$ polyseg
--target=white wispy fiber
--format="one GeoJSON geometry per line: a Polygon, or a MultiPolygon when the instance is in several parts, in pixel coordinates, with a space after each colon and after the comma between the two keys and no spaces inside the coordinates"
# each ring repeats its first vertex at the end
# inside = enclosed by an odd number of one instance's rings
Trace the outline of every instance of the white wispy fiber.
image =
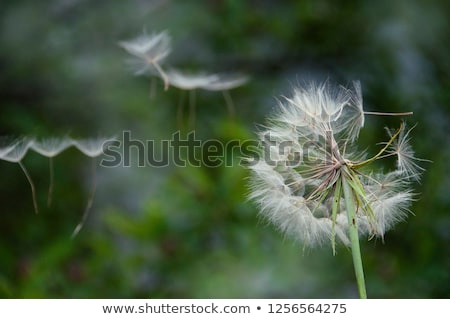
{"type": "Polygon", "coordinates": [[[333,88],[327,83],[316,84],[294,89],[292,96],[284,98],[279,104],[278,112],[269,121],[267,126],[259,132],[261,143],[260,159],[248,159],[251,172],[249,197],[259,205],[262,216],[287,235],[299,240],[306,246],[312,246],[330,241],[334,247],[335,236],[346,245],[350,245],[349,232],[349,224],[342,190],[343,180],[350,185],[357,209],[355,222],[361,235],[382,237],[393,225],[407,216],[413,196],[410,183],[419,176],[418,171],[423,170],[417,163],[409,143],[410,131],[406,131],[403,122],[398,130],[390,131],[390,139],[379,153],[368,159],[365,153],[357,152],[355,143],[364,124],[364,114],[360,82],[354,82],[352,90],[343,87],[333,88]],[[372,172],[368,167],[373,162],[392,155],[398,156],[398,165],[390,173],[372,172]]]}
{"type": "MultiPolygon", "coordinates": [[[[406,126],[403,126],[399,134],[399,138],[394,141],[390,147],[390,154],[397,156],[397,167],[400,172],[412,179],[419,181],[422,173],[424,172],[424,169],[416,162],[421,161],[426,161],[428,160],[419,159],[415,157],[415,153],[410,144],[410,133],[412,130],[412,128],[407,131],[406,126]]],[[[389,135],[392,136],[393,133],[392,130],[387,130],[389,135]]]]}
{"type": "Polygon", "coordinates": [[[16,147],[16,143],[14,143],[0,147],[0,159],[3,159],[3,155],[4,156],[9,153],[16,147]]]}
{"type": "Polygon", "coordinates": [[[213,91],[226,91],[244,85],[248,80],[247,76],[239,74],[216,74],[204,72],[191,73],[171,68],[167,68],[162,65],[164,61],[171,52],[171,39],[167,31],[157,33],[152,33],[151,35],[143,34],[131,40],[118,42],[120,46],[133,56],[128,62],[136,75],[148,74],[161,77],[164,82],[166,91],[170,85],[183,90],[190,90],[201,89],[213,91]]]}
{"type": "Polygon", "coordinates": [[[104,150],[104,148],[114,139],[110,138],[104,137],[101,137],[97,138],[83,139],[73,140],[73,145],[81,152],[85,155],[92,158],[97,157],[103,154],[104,150]]]}
{"type": "Polygon", "coordinates": [[[73,140],[69,138],[48,138],[46,139],[34,140],[30,146],[31,149],[43,156],[51,158],[59,154],[65,150],[73,145],[73,140]]]}
{"type": "Polygon", "coordinates": [[[0,147],[0,160],[16,163],[20,162],[26,155],[29,150],[31,150],[45,157],[51,158],[56,156],[68,148],[73,146],[77,148],[80,152],[89,157],[97,157],[103,154],[104,149],[108,143],[114,139],[106,137],[86,139],[75,139],[67,137],[65,138],[49,138],[43,139],[27,138],[29,137],[11,141],[0,147]]]}
{"type": "Polygon", "coordinates": [[[243,75],[239,74],[221,74],[223,75],[218,75],[218,79],[214,81],[212,81],[203,87],[203,89],[213,91],[223,91],[233,89],[241,86],[247,83],[249,80],[248,76],[243,75]]]}
{"type": "Polygon", "coordinates": [[[165,31],[158,33],[154,33],[150,35],[144,34],[137,37],[131,40],[118,42],[120,43],[118,44],[135,58],[128,61],[136,75],[149,74],[159,74],[164,81],[165,89],[167,89],[169,84],[167,77],[164,71],[161,67],[161,64],[165,58],[171,53],[170,37],[167,31],[165,31]]]}
{"type": "Polygon", "coordinates": [[[0,159],[6,161],[14,163],[20,163],[25,156],[30,148],[33,144],[33,140],[28,138],[23,138],[12,142],[8,145],[3,146],[3,151],[0,151],[0,159]]]}
{"type": "MultiPolygon", "coordinates": [[[[39,211],[37,202],[35,185],[28,171],[22,162],[28,151],[31,150],[45,157],[49,158],[50,178],[47,202],[49,207],[52,201],[53,185],[53,163],[51,159],[72,146],[77,148],[80,152],[89,157],[94,158],[102,155],[107,144],[114,139],[110,138],[73,139],[69,137],[64,138],[48,138],[44,139],[24,138],[10,142],[0,146],[0,160],[16,163],[20,166],[28,181],[31,189],[33,204],[35,212],[39,211]]],[[[73,232],[72,237],[76,236],[83,226],[92,206],[96,186],[94,181],[91,194],[81,220],[73,232]]],[[[95,166],[93,166],[93,175],[95,172],[95,166]]]]}
{"type": "Polygon", "coordinates": [[[184,72],[174,69],[169,69],[167,73],[169,84],[180,89],[185,90],[192,90],[207,87],[211,83],[219,81],[219,76],[215,74],[209,74],[205,72],[192,73],[184,72]]]}
{"type": "Polygon", "coordinates": [[[169,69],[167,73],[169,84],[180,89],[187,90],[202,89],[212,91],[223,91],[232,89],[244,85],[248,80],[247,76],[236,74],[218,74],[203,72],[191,73],[185,72],[175,69],[169,69]]]}

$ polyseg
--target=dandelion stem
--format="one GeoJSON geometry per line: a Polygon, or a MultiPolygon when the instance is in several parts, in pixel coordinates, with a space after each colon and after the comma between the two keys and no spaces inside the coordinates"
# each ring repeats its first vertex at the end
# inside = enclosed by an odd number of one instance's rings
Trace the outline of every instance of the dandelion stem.
{"type": "Polygon", "coordinates": [[[334,256],[336,253],[335,244],[336,228],[335,230],[337,216],[339,209],[340,200],[341,196],[342,189],[341,188],[341,183],[339,179],[338,179],[337,183],[336,181],[334,196],[332,206],[332,227],[331,242],[333,253],[334,256]]]}
{"type": "Polygon", "coordinates": [[[18,163],[26,177],[29,183],[31,189],[33,204],[36,215],[39,211],[38,208],[36,196],[36,192],[34,184],[30,175],[25,167],[21,161],[18,162],[18,163]]]}
{"type": "Polygon", "coordinates": [[[47,207],[50,207],[52,202],[53,189],[54,181],[54,172],[53,157],[49,157],[49,185],[47,199],[47,207]]]}
{"type": "Polygon", "coordinates": [[[164,90],[167,91],[169,87],[169,80],[167,75],[159,65],[157,62],[152,62],[152,63],[158,72],[161,76],[163,80],[164,84],[164,90]]]}
{"type": "Polygon", "coordinates": [[[91,192],[81,220],[72,233],[71,238],[71,239],[75,238],[80,231],[84,225],[86,221],[92,207],[96,191],[97,186],[96,167],[96,159],[92,157],[92,187],[91,192]]]}
{"type": "Polygon", "coordinates": [[[181,90],[178,104],[177,109],[177,125],[179,130],[181,130],[183,125],[183,104],[184,100],[185,92],[184,90],[181,90]]]}
{"type": "Polygon", "coordinates": [[[400,113],[382,112],[378,112],[364,111],[364,114],[367,115],[371,115],[388,116],[406,116],[413,115],[413,112],[404,112],[400,113]]]}
{"type": "Polygon", "coordinates": [[[192,130],[195,126],[196,116],[196,94],[195,89],[189,91],[189,125],[192,130]]]}
{"type": "Polygon", "coordinates": [[[364,274],[359,242],[358,230],[356,214],[355,199],[354,194],[351,187],[346,178],[346,175],[342,174],[342,183],[345,202],[349,226],[349,233],[354,267],[357,283],[359,295],[361,299],[367,299],[365,284],[364,274]]]}
{"type": "Polygon", "coordinates": [[[150,80],[150,96],[149,94],[150,99],[151,99],[155,98],[156,94],[156,83],[154,78],[152,77],[150,80]]]}
{"type": "Polygon", "coordinates": [[[233,119],[235,116],[235,109],[233,101],[230,94],[228,90],[223,90],[222,93],[224,97],[229,114],[233,119]]]}

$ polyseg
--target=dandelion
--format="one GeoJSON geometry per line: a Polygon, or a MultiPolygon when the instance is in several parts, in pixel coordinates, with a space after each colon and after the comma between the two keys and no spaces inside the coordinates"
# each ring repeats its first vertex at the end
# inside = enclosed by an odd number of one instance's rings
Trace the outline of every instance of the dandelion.
{"type": "MultiPolygon", "coordinates": [[[[204,72],[193,73],[183,72],[172,68],[165,71],[161,64],[171,52],[170,42],[170,38],[167,32],[163,32],[150,35],[143,34],[132,40],[119,42],[119,45],[134,57],[129,62],[136,75],[140,75],[148,73],[159,76],[163,79],[165,91],[171,85],[184,91],[189,91],[189,106],[190,110],[189,117],[189,122],[192,127],[195,121],[195,109],[196,89],[202,89],[212,91],[222,91],[229,113],[233,116],[235,112],[233,103],[230,95],[228,91],[244,84],[249,80],[246,76],[229,74],[228,75],[212,74],[204,72]]],[[[181,93],[177,114],[177,121],[179,126],[181,126],[183,92],[181,93]]],[[[153,94],[153,81],[151,84],[151,97],[153,94]]]]}
{"type": "Polygon", "coordinates": [[[184,72],[174,69],[169,69],[167,73],[169,84],[180,89],[185,90],[193,90],[206,87],[211,83],[219,80],[219,76],[215,74],[209,74],[205,72],[201,72],[195,73],[184,72]]]}
{"type": "Polygon", "coordinates": [[[92,186],[92,190],[80,222],[73,232],[72,237],[76,236],[81,229],[85,222],[92,206],[96,188],[96,182],[95,173],[96,163],[95,159],[102,154],[107,144],[113,141],[113,138],[101,138],[81,139],[77,140],[66,137],[67,138],[50,138],[38,140],[34,138],[25,138],[14,141],[4,146],[0,147],[0,160],[2,160],[14,163],[18,163],[30,184],[35,212],[38,213],[38,207],[36,197],[36,190],[31,176],[25,167],[22,162],[28,151],[30,149],[43,156],[49,158],[50,164],[50,181],[47,201],[49,206],[51,202],[51,196],[53,188],[53,166],[52,159],[59,154],[68,148],[74,146],[82,153],[92,159],[92,173],[93,179],[92,186]]]}
{"type": "Polygon", "coordinates": [[[71,146],[72,146],[73,142],[70,138],[47,138],[49,139],[38,140],[34,140],[30,147],[32,149],[39,154],[45,157],[49,157],[49,173],[50,177],[47,199],[47,206],[49,207],[51,206],[53,190],[54,178],[53,158],[71,146]]]}
{"type": "Polygon", "coordinates": [[[12,142],[10,145],[6,146],[0,150],[0,159],[10,162],[14,163],[18,163],[28,182],[30,186],[31,190],[34,209],[37,215],[39,211],[36,196],[36,191],[34,183],[28,171],[24,165],[22,161],[25,156],[33,143],[32,139],[24,138],[17,141],[12,142]]]}
{"type": "MultiPolygon", "coordinates": [[[[196,111],[195,104],[196,97],[195,92],[196,89],[203,88],[211,83],[219,80],[218,76],[214,74],[210,74],[203,72],[195,73],[197,74],[182,72],[175,69],[171,69],[167,72],[168,80],[171,85],[180,89],[189,91],[189,122],[192,127],[195,123],[195,115],[196,111]]],[[[182,101],[183,95],[181,95],[177,113],[177,118],[178,126],[182,127],[181,126],[181,122],[183,105],[182,101]]]]}
{"type": "Polygon", "coordinates": [[[84,211],[81,220],[75,228],[73,232],[71,237],[74,238],[80,231],[84,225],[86,221],[93,204],[96,191],[97,187],[96,174],[96,158],[101,155],[108,144],[113,141],[113,138],[92,138],[90,139],[78,140],[74,140],[73,143],[76,148],[85,155],[92,158],[92,164],[91,168],[92,180],[91,191],[84,211]]]}
{"type": "Polygon", "coordinates": [[[417,163],[410,145],[410,130],[406,131],[405,123],[401,123],[398,130],[389,130],[389,140],[376,155],[370,158],[356,149],[355,143],[364,124],[364,114],[387,115],[384,113],[364,112],[360,84],[355,82],[352,89],[341,87],[333,90],[327,83],[294,89],[293,95],[280,102],[278,113],[270,119],[266,128],[259,133],[262,144],[262,157],[248,165],[252,172],[250,198],[259,204],[262,215],[284,233],[302,242],[305,246],[312,247],[330,241],[334,254],[336,238],[344,244],[351,247],[359,294],[361,298],[367,298],[359,242],[359,236],[382,237],[396,223],[402,220],[407,216],[413,196],[410,183],[419,178],[418,172],[424,171],[417,163]],[[370,163],[390,156],[398,156],[397,167],[387,173],[370,171],[370,163]]]}
{"type": "Polygon", "coordinates": [[[15,144],[11,144],[13,145],[7,145],[0,148],[0,159],[4,159],[2,158],[9,153],[15,148],[15,144]]]}
{"type": "MultiPolygon", "coordinates": [[[[225,75],[219,74],[215,74],[203,72],[193,73],[187,73],[174,69],[170,69],[167,73],[168,80],[171,85],[182,90],[188,90],[190,94],[189,98],[190,110],[190,121],[192,126],[195,118],[195,90],[200,89],[212,91],[222,91],[229,111],[232,116],[235,113],[233,103],[230,95],[228,91],[231,89],[244,85],[249,79],[244,75],[232,74],[225,75]]],[[[178,121],[180,125],[181,112],[182,114],[182,103],[180,102],[178,113],[178,121]]]]}
{"type": "Polygon", "coordinates": [[[31,145],[30,143],[30,148],[34,151],[43,156],[51,158],[56,156],[65,150],[73,145],[74,141],[70,138],[48,138],[44,139],[37,140],[33,139],[31,145]]]}
{"type": "Polygon", "coordinates": [[[235,110],[233,102],[230,95],[229,90],[242,86],[248,82],[248,77],[244,75],[234,74],[226,75],[221,76],[216,80],[203,87],[205,90],[216,91],[221,91],[223,95],[229,112],[231,116],[235,116],[235,110]]]}
{"type": "Polygon", "coordinates": [[[105,149],[109,143],[110,143],[114,140],[111,136],[110,138],[104,137],[98,137],[100,138],[81,139],[73,140],[73,144],[80,152],[89,157],[94,158],[99,156],[102,155],[105,149]]]}
{"type": "MultiPolygon", "coordinates": [[[[421,174],[424,170],[421,166],[416,163],[419,161],[426,161],[428,160],[419,159],[415,157],[414,152],[410,144],[410,133],[414,127],[406,131],[406,126],[404,126],[400,132],[398,139],[395,140],[390,147],[390,154],[397,156],[397,167],[398,171],[402,173],[406,176],[417,181],[420,181],[421,174]]],[[[387,130],[389,135],[392,136],[393,133],[392,130],[387,130]]]]}
{"type": "Polygon", "coordinates": [[[155,72],[161,76],[164,82],[165,91],[167,90],[169,85],[168,77],[162,68],[161,63],[169,54],[171,50],[170,44],[171,40],[167,32],[165,31],[158,33],[154,33],[151,35],[143,34],[132,40],[119,42],[119,45],[136,58],[130,60],[130,64],[135,71],[136,76],[148,73],[153,74],[155,72]]]}

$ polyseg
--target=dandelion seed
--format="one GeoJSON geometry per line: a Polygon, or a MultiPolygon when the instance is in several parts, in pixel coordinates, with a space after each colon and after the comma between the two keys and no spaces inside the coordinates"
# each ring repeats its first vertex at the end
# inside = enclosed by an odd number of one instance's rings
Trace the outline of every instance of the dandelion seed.
{"type": "Polygon", "coordinates": [[[169,69],[167,73],[169,84],[180,89],[185,90],[192,90],[206,87],[212,83],[219,81],[220,77],[216,74],[209,74],[205,72],[192,73],[184,72],[174,69],[169,69]]]}
{"type": "MultiPolygon", "coordinates": [[[[192,100],[195,100],[195,90],[200,89],[212,91],[222,91],[228,109],[231,115],[235,114],[234,106],[230,95],[228,91],[244,84],[248,81],[248,77],[241,75],[235,75],[231,74],[227,75],[215,74],[210,74],[205,72],[191,73],[182,72],[175,69],[170,69],[167,73],[169,84],[182,90],[186,90],[190,91],[190,123],[193,124],[195,117],[195,103],[192,103],[192,100]]],[[[177,113],[182,115],[182,110],[179,109],[177,113]]]]}
{"type": "Polygon", "coordinates": [[[0,152],[0,154],[3,153],[1,157],[3,160],[14,163],[18,163],[18,162],[22,161],[25,156],[33,143],[33,140],[28,138],[24,138],[13,142],[8,146],[4,147],[4,150],[0,152]]]}
{"type": "Polygon", "coordinates": [[[52,201],[53,183],[54,178],[53,169],[53,158],[68,148],[74,146],[82,153],[87,156],[92,158],[92,189],[85,209],[80,222],[75,229],[72,235],[73,238],[79,233],[85,222],[92,206],[96,190],[96,162],[95,158],[101,155],[108,143],[112,142],[114,138],[97,138],[76,140],[69,138],[50,138],[38,140],[31,138],[25,138],[15,141],[5,146],[0,147],[0,160],[4,160],[10,162],[18,164],[26,177],[31,189],[33,204],[36,213],[39,212],[36,197],[36,191],[34,183],[28,171],[22,161],[29,149],[31,149],[41,155],[49,158],[50,180],[47,200],[49,207],[52,201]]]}
{"type": "MultiPolygon", "coordinates": [[[[169,83],[173,86],[178,88],[182,90],[189,90],[189,126],[194,128],[195,122],[195,115],[196,111],[195,98],[196,100],[195,91],[197,89],[202,88],[210,83],[219,79],[217,75],[204,73],[199,73],[195,74],[182,72],[175,69],[170,69],[167,73],[169,83]]],[[[177,116],[178,118],[178,124],[180,127],[182,111],[183,106],[181,102],[181,96],[180,98],[180,102],[178,106],[177,116]]]]}
{"type": "Polygon", "coordinates": [[[18,141],[16,141],[5,147],[0,150],[0,159],[10,162],[14,163],[18,163],[19,166],[27,179],[31,189],[33,205],[36,215],[39,212],[36,195],[36,191],[34,183],[28,171],[22,162],[23,159],[33,143],[33,140],[25,138],[18,141]]]}
{"type": "Polygon", "coordinates": [[[129,60],[129,63],[137,75],[158,73],[161,76],[164,82],[165,91],[167,90],[169,85],[168,77],[161,67],[161,63],[169,54],[171,50],[170,45],[170,38],[167,32],[165,31],[158,33],[154,33],[151,35],[144,34],[132,40],[119,42],[119,45],[136,58],[129,60]]]}
{"type": "Polygon", "coordinates": [[[366,154],[358,152],[355,144],[360,130],[364,125],[364,115],[360,82],[354,82],[352,90],[341,87],[333,90],[327,83],[294,89],[293,95],[280,102],[278,114],[271,118],[266,129],[259,134],[263,146],[261,150],[263,154],[257,162],[249,166],[252,172],[249,198],[255,201],[261,207],[261,215],[277,226],[281,231],[310,247],[330,241],[334,252],[335,237],[345,244],[351,246],[359,292],[363,299],[366,295],[358,236],[366,235],[370,238],[377,236],[382,238],[387,230],[407,216],[413,196],[411,189],[411,179],[417,180],[422,170],[416,163],[417,160],[409,144],[411,130],[406,131],[405,125],[401,124],[399,129],[389,132],[390,139],[376,155],[367,159],[366,154]],[[397,169],[389,173],[374,173],[366,168],[373,162],[395,154],[398,158],[397,169]]]}
{"type": "Polygon", "coordinates": [[[53,158],[68,148],[73,145],[73,140],[69,138],[47,138],[49,139],[38,140],[40,141],[34,140],[30,147],[32,149],[36,152],[44,156],[49,158],[49,185],[47,199],[47,206],[50,207],[52,202],[52,198],[54,181],[54,175],[53,158]]]}
{"type": "MultiPolygon", "coordinates": [[[[414,127],[406,131],[406,125],[403,125],[402,130],[400,131],[398,139],[395,140],[390,147],[390,154],[397,156],[397,169],[405,176],[414,180],[419,181],[422,173],[426,170],[417,163],[419,161],[426,161],[428,160],[419,159],[415,157],[415,153],[410,144],[410,133],[414,127]]],[[[392,136],[393,133],[392,130],[388,130],[389,135],[392,136]]]]}
{"type": "Polygon", "coordinates": [[[77,225],[72,233],[71,237],[72,239],[76,237],[83,227],[88,217],[93,204],[97,186],[96,169],[96,162],[95,158],[92,158],[91,174],[92,176],[92,184],[90,194],[84,211],[82,215],[82,217],[80,221],[77,225]]]}
{"type": "Polygon", "coordinates": [[[206,90],[217,91],[227,91],[241,86],[247,83],[248,81],[249,80],[247,76],[235,74],[231,74],[227,75],[216,75],[217,78],[202,87],[202,88],[206,90]]]}
{"type": "Polygon", "coordinates": [[[67,138],[49,138],[38,140],[33,140],[30,146],[31,149],[45,157],[54,157],[73,145],[73,139],[67,138]]]}
{"type": "Polygon", "coordinates": [[[4,156],[9,153],[15,148],[16,144],[11,144],[13,145],[8,145],[0,148],[0,159],[3,159],[3,155],[4,156]]]}
{"type": "Polygon", "coordinates": [[[413,192],[409,189],[410,184],[398,170],[385,174],[376,174],[373,176],[360,177],[364,180],[363,185],[365,185],[367,197],[367,203],[371,206],[374,213],[376,222],[373,229],[368,219],[363,217],[360,227],[360,232],[369,236],[374,235],[383,238],[383,235],[397,223],[405,219],[410,212],[409,207],[413,198],[413,192]]]}
{"type": "Polygon", "coordinates": [[[73,144],[85,155],[92,158],[91,174],[92,176],[92,185],[89,197],[84,211],[81,220],[76,227],[73,232],[71,237],[73,238],[77,235],[84,225],[86,221],[92,207],[95,195],[96,189],[96,157],[102,155],[105,148],[109,143],[113,141],[113,138],[97,138],[95,139],[74,140],[73,144]]]}
{"type": "Polygon", "coordinates": [[[218,80],[214,81],[203,87],[205,90],[216,91],[221,91],[224,97],[226,105],[230,115],[234,117],[235,113],[235,108],[229,90],[239,87],[243,85],[248,82],[248,77],[243,75],[239,75],[235,74],[236,75],[224,75],[220,76],[218,80]]]}
{"type": "Polygon", "coordinates": [[[113,138],[105,138],[99,137],[101,138],[97,138],[83,139],[73,140],[73,145],[81,152],[85,155],[89,157],[97,157],[103,154],[104,150],[107,146],[107,145],[113,141],[113,138]]]}

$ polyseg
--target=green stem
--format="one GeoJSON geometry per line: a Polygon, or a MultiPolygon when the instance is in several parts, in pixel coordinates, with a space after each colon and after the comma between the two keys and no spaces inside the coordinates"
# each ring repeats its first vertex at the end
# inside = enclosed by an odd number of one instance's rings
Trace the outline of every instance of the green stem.
{"type": "Polygon", "coordinates": [[[380,157],[388,148],[393,142],[395,139],[400,133],[403,127],[403,122],[402,124],[401,122],[400,127],[394,134],[382,149],[374,156],[373,157],[361,162],[355,163],[348,163],[349,166],[353,168],[358,168],[366,165],[380,158],[380,157]]]}
{"type": "Polygon", "coordinates": [[[349,233],[354,267],[357,283],[359,295],[361,299],[366,299],[367,297],[365,285],[363,266],[362,261],[359,242],[356,213],[355,200],[353,192],[346,178],[345,174],[342,174],[342,183],[345,202],[349,226],[349,233]]]}

